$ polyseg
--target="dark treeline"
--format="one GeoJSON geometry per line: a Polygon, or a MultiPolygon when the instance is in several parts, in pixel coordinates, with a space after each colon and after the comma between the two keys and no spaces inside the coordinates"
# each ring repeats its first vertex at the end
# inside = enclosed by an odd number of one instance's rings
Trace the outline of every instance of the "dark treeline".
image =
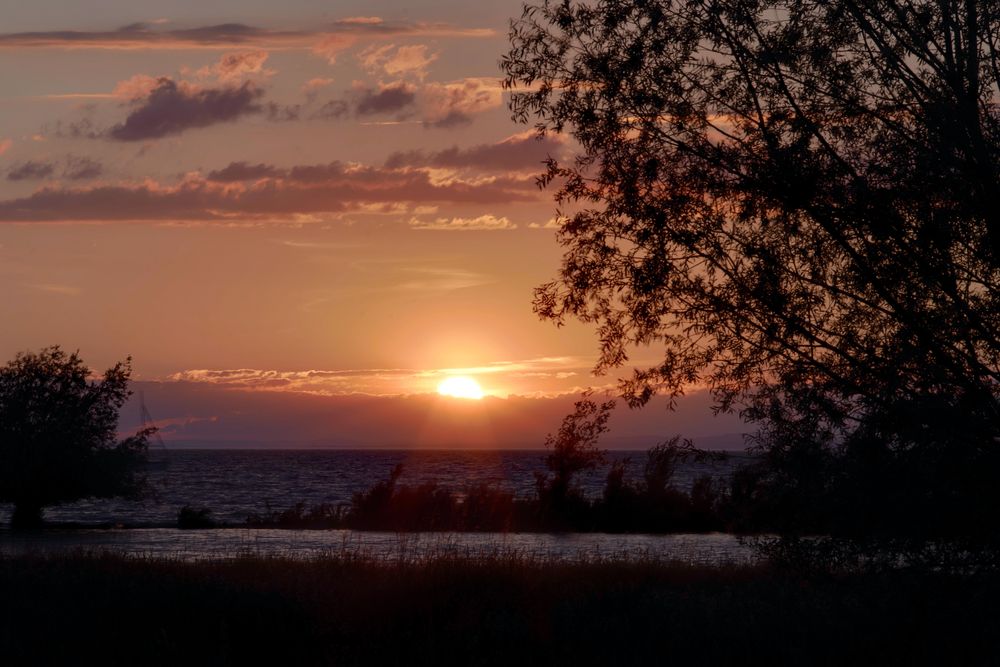
{"type": "MultiPolygon", "coordinates": [[[[250,516],[246,524],[257,527],[322,528],[340,527],[367,530],[420,531],[588,531],[617,532],[701,532],[741,529],[729,519],[741,515],[730,506],[733,496],[725,482],[704,474],[686,491],[673,483],[677,467],[684,462],[718,460],[725,455],[697,450],[690,441],[675,437],[648,450],[638,482],[626,479],[627,460],[610,464],[601,497],[589,499],[579,485],[579,473],[607,465],[606,453],[596,446],[601,435],[605,432],[614,401],[598,403],[586,397],[576,404],[575,411],[564,419],[558,431],[547,438],[546,472],[536,473],[535,494],[523,499],[508,491],[484,484],[455,490],[432,482],[411,486],[398,483],[404,468],[398,464],[385,480],[354,494],[349,504],[306,506],[303,502],[285,510],[250,516]]],[[[185,527],[202,527],[210,525],[208,516],[192,508],[183,508],[178,524],[185,527]]]]}
{"type": "MultiPolygon", "coordinates": [[[[673,532],[706,532],[730,529],[729,493],[725,482],[706,475],[697,479],[689,492],[672,485],[675,466],[690,454],[669,443],[648,451],[642,479],[634,483],[625,479],[625,462],[619,462],[610,466],[602,496],[588,499],[579,487],[553,473],[539,476],[534,495],[524,498],[516,497],[512,492],[489,485],[478,485],[455,490],[432,482],[413,486],[398,483],[404,467],[398,464],[386,478],[366,490],[354,494],[349,504],[323,504],[308,506],[301,502],[290,508],[249,516],[247,524],[257,527],[320,528],[349,528],[366,530],[417,531],[530,531],[673,532]]],[[[191,508],[185,508],[179,522],[187,527],[202,527],[206,517],[191,508]]]]}
{"type": "MultiPolygon", "coordinates": [[[[904,552],[908,561],[931,547],[935,559],[950,549],[987,556],[998,553],[995,524],[983,518],[993,510],[987,502],[980,512],[959,512],[955,506],[939,502],[940,481],[931,473],[895,476],[884,467],[814,452],[772,449],[740,466],[727,478],[703,474],[685,489],[674,480],[679,464],[719,460],[726,455],[696,449],[690,441],[675,437],[648,450],[644,461],[607,461],[606,453],[597,447],[614,404],[582,399],[547,440],[546,473],[537,473],[534,494],[521,498],[506,490],[486,485],[455,488],[431,482],[413,486],[399,483],[404,468],[398,464],[387,478],[354,495],[349,504],[308,506],[304,503],[248,517],[247,525],[258,527],[319,528],[406,531],[547,531],[666,533],[725,531],[743,534],[769,534],[783,537],[772,556],[831,560],[858,553],[883,556],[904,552]],[[579,483],[580,472],[605,467],[605,485],[599,498],[587,497],[579,483]],[[801,537],[827,537],[823,551],[808,553],[816,544],[801,537]],[[634,482],[627,473],[627,466],[641,466],[641,474],[634,482]],[[844,544],[849,554],[829,552],[832,543],[844,544]]],[[[213,525],[207,512],[185,507],[179,518],[179,526],[194,528],[213,525]]]]}

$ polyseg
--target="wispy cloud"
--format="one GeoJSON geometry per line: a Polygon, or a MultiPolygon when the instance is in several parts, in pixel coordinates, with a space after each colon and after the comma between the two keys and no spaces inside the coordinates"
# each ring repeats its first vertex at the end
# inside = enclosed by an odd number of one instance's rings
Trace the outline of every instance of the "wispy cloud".
{"type": "Polygon", "coordinates": [[[478,273],[464,270],[454,269],[412,268],[403,270],[408,276],[403,280],[393,285],[391,289],[416,292],[432,292],[449,291],[485,285],[495,282],[491,277],[478,273]]]}
{"type": "Polygon", "coordinates": [[[533,130],[513,135],[495,143],[481,144],[465,148],[453,147],[437,151],[413,150],[392,153],[386,160],[386,166],[394,168],[408,167],[427,167],[461,169],[481,171],[526,171],[537,173],[543,170],[543,162],[550,157],[560,158],[565,150],[565,140],[561,135],[549,134],[539,138],[533,130]]]}
{"type": "MultiPolygon", "coordinates": [[[[13,181],[43,180],[55,176],[59,162],[54,160],[31,160],[15,164],[7,170],[6,180],[13,181]]],[[[92,179],[100,175],[103,171],[103,164],[85,156],[68,155],[62,162],[61,176],[66,179],[76,181],[92,179]]]]}
{"type": "Polygon", "coordinates": [[[325,370],[320,369],[288,371],[245,368],[237,369],[192,369],[169,375],[167,380],[174,382],[204,383],[232,389],[295,392],[335,396],[356,394],[395,395],[433,393],[441,380],[450,376],[463,375],[479,378],[488,394],[499,396],[523,393],[518,390],[524,385],[546,386],[544,381],[548,381],[548,391],[534,392],[538,395],[560,395],[580,391],[574,382],[579,376],[589,376],[589,361],[580,358],[563,356],[509,361],[498,361],[478,366],[426,369],[390,368],[325,370]]]}
{"type": "Polygon", "coordinates": [[[7,171],[7,180],[12,181],[37,180],[48,178],[53,174],[55,167],[53,163],[45,161],[40,161],[31,160],[16,164],[7,171]]]}
{"type": "Polygon", "coordinates": [[[488,231],[513,230],[518,226],[505,217],[499,217],[489,214],[485,214],[475,218],[463,218],[459,217],[447,218],[438,218],[434,220],[422,220],[415,217],[410,220],[410,226],[415,229],[443,231],[488,231]]]}
{"type": "Polygon", "coordinates": [[[154,181],[102,183],[84,187],[45,186],[28,196],[0,201],[0,221],[22,222],[41,221],[273,221],[301,220],[300,216],[372,211],[374,206],[396,211],[401,203],[413,206],[444,203],[463,204],[494,204],[537,200],[539,196],[531,178],[503,177],[474,181],[455,179],[436,181],[426,172],[334,163],[269,169],[260,165],[230,166],[213,174],[226,180],[217,181],[194,173],[171,185],[154,181]],[[254,180],[234,180],[241,175],[254,180]]]}
{"type": "Polygon", "coordinates": [[[54,30],[0,34],[0,48],[121,49],[162,49],[175,50],[198,49],[226,49],[236,47],[252,47],[272,49],[304,48],[321,49],[335,41],[350,44],[359,39],[389,39],[402,36],[475,38],[494,37],[496,31],[480,28],[468,28],[442,23],[386,21],[376,17],[351,17],[334,21],[313,29],[293,30],[277,30],[236,23],[228,23],[181,29],[145,23],[136,23],[112,30],[95,31],[54,30]]]}
{"type": "Polygon", "coordinates": [[[78,287],[60,284],[42,283],[44,284],[27,284],[26,287],[40,291],[55,294],[66,296],[76,296],[82,293],[82,290],[78,287]]]}

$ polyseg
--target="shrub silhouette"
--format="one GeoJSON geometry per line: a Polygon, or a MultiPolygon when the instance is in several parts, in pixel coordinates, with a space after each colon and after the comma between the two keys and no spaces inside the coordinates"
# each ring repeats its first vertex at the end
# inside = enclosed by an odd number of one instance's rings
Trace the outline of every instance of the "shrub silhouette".
{"type": "Polygon", "coordinates": [[[590,399],[588,392],[581,400],[576,402],[573,413],[565,417],[558,431],[547,436],[545,444],[549,452],[545,459],[548,474],[536,473],[536,486],[541,520],[549,526],[579,529],[584,527],[584,520],[587,510],[587,502],[575,482],[575,478],[580,472],[593,469],[605,462],[607,453],[597,447],[600,436],[608,430],[607,422],[616,403],[612,400],[598,403],[590,399]]]}
{"type": "Polygon", "coordinates": [[[177,527],[181,529],[202,529],[215,527],[216,523],[211,516],[212,512],[209,508],[196,508],[186,505],[178,512],[177,527]]]}

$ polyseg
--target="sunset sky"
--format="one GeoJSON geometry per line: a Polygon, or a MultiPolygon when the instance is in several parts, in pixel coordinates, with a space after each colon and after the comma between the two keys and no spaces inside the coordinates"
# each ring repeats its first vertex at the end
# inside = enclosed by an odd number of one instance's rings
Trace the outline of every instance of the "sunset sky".
{"type": "MultiPolygon", "coordinates": [[[[415,3],[234,0],[211,2],[6,0],[0,38],[0,300],[0,355],[61,343],[100,369],[131,353],[145,398],[168,440],[317,443],[330,445],[539,446],[582,388],[612,385],[615,378],[590,376],[597,344],[592,330],[576,323],[560,328],[538,320],[531,308],[532,288],[556,275],[560,255],[551,194],[534,185],[544,159],[572,154],[572,142],[554,135],[540,140],[510,120],[497,63],[507,46],[507,21],[520,13],[520,2],[480,3],[423,0],[415,3]],[[481,402],[439,397],[436,386],[454,374],[474,378],[487,396],[481,402]]],[[[735,418],[710,420],[703,396],[694,396],[673,416],[657,403],[641,414],[621,410],[612,423],[614,442],[636,444],[684,430],[695,436],[730,436],[742,429],[735,418]]],[[[639,351],[635,363],[656,359],[656,350],[639,351]]]]}

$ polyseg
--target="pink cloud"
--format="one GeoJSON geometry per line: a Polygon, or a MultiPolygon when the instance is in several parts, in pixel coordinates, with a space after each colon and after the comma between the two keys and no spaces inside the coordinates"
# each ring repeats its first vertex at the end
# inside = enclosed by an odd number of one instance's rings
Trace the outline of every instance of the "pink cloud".
{"type": "Polygon", "coordinates": [[[149,96],[159,85],[160,77],[156,77],[144,74],[136,74],[128,79],[118,82],[113,90],[112,95],[119,98],[129,101],[139,100],[149,96]]]}
{"type": "Polygon", "coordinates": [[[427,45],[411,45],[397,47],[393,44],[378,47],[371,46],[359,53],[358,58],[364,68],[372,72],[380,72],[392,77],[411,76],[421,79],[426,78],[428,66],[440,56],[436,53],[428,53],[427,45]]]}
{"type": "Polygon", "coordinates": [[[499,81],[491,78],[468,78],[457,81],[442,83],[428,83],[423,90],[426,105],[425,120],[429,126],[443,128],[469,123],[474,115],[502,106],[503,92],[499,81]]]}
{"type": "Polygon", "coordinates": [[[343,52],[354,46],[358,39],[357,35],[347,34],[330,34],[321,36],[312,48],[313,53],[327,60],[330,65],[334,65],[338,56],[343,52]]]}
{"type": "Polygon", "coordinates": [[[491,231],[516,229],[517,225],[513,223],[506,217],[498,217],[490,214],[486,214],[475,218],[464,218],[458,217],[450,218],[438,218],[430,221],[413,218],[409,221],[410,226],[416,229],[444,231],[491,231]]]}
{"type": "Polygon", "coordinates": [[[225,85],[238,85],[251,78],[262,79],[275,75],[275,70],[265,69],[264,65],[270,55],[264,50],[247,51],[228,53],[222,56],[218,62],[210,66],[202,67],[194,73],[200,79],[213,78],[219,83],[225,85]]]}
{"type": "Polygon", "coordinates": [[[307,101],[311,102],[314,101],[320,90],[329,86],[333,83],[333,78],[317,77],[309,80],[303,84],[301,90],[305,94],[307,101]]]}

